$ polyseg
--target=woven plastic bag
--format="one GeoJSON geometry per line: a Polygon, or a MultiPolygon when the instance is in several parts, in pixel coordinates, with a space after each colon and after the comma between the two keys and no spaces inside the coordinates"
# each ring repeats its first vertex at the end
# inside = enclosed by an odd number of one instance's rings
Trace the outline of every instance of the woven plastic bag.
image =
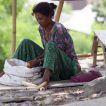
{"type": "Polygon", "coordinates": [[[18,77],[13,75],[5,74],[1,77],[0,78],[0,84],[11,86],[19,86],[23,85],[23,82],[27,82],[28,79],[26,78],[18,77]]]}
{"type": "Polygon", "coordinates": [[[18,59],[8,59],[6,60],[5,61],[3,72],[4,70],[5,74],[1,77],[0,78],[0,84],[15,86],[19,86],[23,85],[23,82],[35,82],[36,84],[41,82],[42,78],[41,77],[40,71],[42,67],[40,67],[30,68],[26,67],[26,62],[23,61],[18,59]]]}
{"type": "Polygon", "coordinates": [[[34,76],[35,73],[40,72],[41,68],[41,67],[30,68],[26,67],[26,62],[23,61],[18,59],[7,59],[5,62],[3,71],[7,74],[13,75],[19,77],[17,76],[22,77],[29,77],[27,78],[34,76]]]}

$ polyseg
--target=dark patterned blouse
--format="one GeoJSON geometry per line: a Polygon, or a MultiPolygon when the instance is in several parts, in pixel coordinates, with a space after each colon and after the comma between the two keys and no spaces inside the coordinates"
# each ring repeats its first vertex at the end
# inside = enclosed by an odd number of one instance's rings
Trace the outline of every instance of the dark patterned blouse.
{"type": "MultiPolygon", "coordinates": [[[[74,47],[73,41],[70,35],[67,30],[62,24],[58,23],[54,23],[51,34],[51,38],[49,42],[54,42],[58,48],[65,52],[71,59],[76,61],[77,62],[79,67],[80,67],[78,62],[74,47]]],[[[45,34],[44,30],[40,25],[39,30],[41,38],[44,48],[45,48],[45,46],[47,42],[45,39],[44,34],[45,34]]]]}

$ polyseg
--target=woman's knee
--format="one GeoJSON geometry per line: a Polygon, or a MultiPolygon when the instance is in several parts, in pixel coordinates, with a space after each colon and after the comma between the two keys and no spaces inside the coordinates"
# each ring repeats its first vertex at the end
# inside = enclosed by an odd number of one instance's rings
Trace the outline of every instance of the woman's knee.
{"type": "Polygon", "coordinates": [[[29,39],[26,39],[22,40],[23,41],[19,44],[22,46],[29,46],[37,44],[36,43],[29,39]]]}
{"type": "Polygon", "coordinates": [[[29,39],[25,39],[23,40],[22,40],[21,44],[28,44],[34,42],[29,39]]]}

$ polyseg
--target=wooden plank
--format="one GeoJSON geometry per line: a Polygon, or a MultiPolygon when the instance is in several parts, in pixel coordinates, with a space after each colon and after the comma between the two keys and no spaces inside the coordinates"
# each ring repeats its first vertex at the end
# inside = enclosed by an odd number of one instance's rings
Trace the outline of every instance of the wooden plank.
{"type": "MultiPolygon", "coordinates": [[[[58,81],[50,82],[48,86],[48,88],[59,88],[70,87],[81,86],[85,84],[86,82],[79,83],[75,83],[65,80],[67,81],[58,81]]],[[[32,90],[37,91],[47,83],[45,82],[41,84],[36,87],[37,86],[27,86],[29,87],[22,86],[16,87],[10,86],[0,85],[0,91],[11,90],[32,90]]]]}
{"type": "Polygon", "coordinates": [[[58,88],[71,87],[79,86],[83,86],[86,82],[82,82],[76,83],[68,81],[58,81],[54,82],[51,82],[48,87],[49,88],[58,88]]]}
{"type": "Polygon", "coordinates": [[[96,29],[95,34],[102,43],[106,46],[106,30],[97,30],[96,29]]]}
{"type": "Polygon", "coordinates": [[[0,98],[0,102],[5,103],[18,102],[31,101],[35,100],[34,99],[34,97],[32,96],[30,97],[26,96],[28,97],[24,96],[26,97],[10,97],[0,98]]]}
{"type": "MultiPolygon", "coordinates": [[[[93,54],[89,53],[87,54],[78,54],[77,57],[80,58],[92,57],[93,54]]],[[[98,56],[103,55],[103,54],[104,53],[101,52],[97,53],[98,56]]]]}
{"type": "Polygon", "coordinates": [[[33,86],[29,87],[22,86],[18,87],[8,86],[0,86],[0,91],[11,90],[31,90],[31,89],[36,91],[35,87],[31,87],[33,86]]]}

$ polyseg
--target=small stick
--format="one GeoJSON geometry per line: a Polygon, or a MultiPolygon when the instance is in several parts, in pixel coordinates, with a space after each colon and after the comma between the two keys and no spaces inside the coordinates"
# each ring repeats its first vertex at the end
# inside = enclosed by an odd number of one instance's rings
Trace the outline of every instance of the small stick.
{"type": "Polygon", "coordinates": [[[32,83],[26,82],[25,81],[21,83],[24,85],[30,87],[37,87],[38,85],[32,83]]]}
{"type": "Polygon", "coordinates": [[[44,82],[39,85],[38,85],[31,83],[27,82],[23,82],[23,85],[30,87],[35,87],[36,90],[44,90],[44,86],[48,85],[47,84],[46,80],[45,82],[44,82]]]}
{"type": "Polygon", "coordinates": [[[42,83],[35,88],[38,90],[40,89],[41,91],[43,89],[44,91],[44,86],[48,85],[47,84],[46,80],[45,82],[42,83]]]}

